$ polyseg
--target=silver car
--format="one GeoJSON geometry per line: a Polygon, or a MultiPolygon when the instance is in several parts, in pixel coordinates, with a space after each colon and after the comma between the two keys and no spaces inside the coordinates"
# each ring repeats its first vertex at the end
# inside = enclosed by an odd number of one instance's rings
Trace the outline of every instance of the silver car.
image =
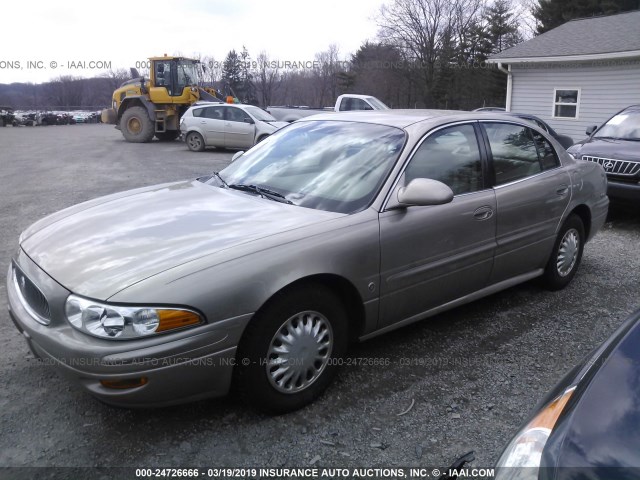
{"type": "Polygon", "coordinates": [[[192,106],[185,112],[180,121],[180,130],[189,149],[193,151],[202,151],[207,147],[248,149],[266,138],[280,128],[287,126],[289,122],[279,122],[267,112],[255,106],[240,104],[227,104],[202,102],[192,106]]]}
{"type": "Polygon", "coordinates": [[[302,119],[271,136],[218,172],[193,180],[148,187],[89,201],[44,218],[23,232],[7,276],[10,314],[36,356],[46,359],[104,402],[122,406],[165,405],[226,394],[232,386],[252,405],[273,413],[301,408],[324,391],[331,382],[351,340],[364,340],[537,277],[551,289],[563,289],[576,274],[585,244],[604,223],[608,207],[605,172],[599,164],[574,161],[555,140],[530,123],[512,116],[436,111],[392,111],[328,114],[302,119]]]}

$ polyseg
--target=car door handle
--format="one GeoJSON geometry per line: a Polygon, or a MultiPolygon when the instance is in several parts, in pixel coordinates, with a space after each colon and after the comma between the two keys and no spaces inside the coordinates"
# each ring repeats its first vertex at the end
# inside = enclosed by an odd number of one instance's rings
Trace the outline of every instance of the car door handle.
{"type": "Polygon", "coordinates": [[[486,220],[492,217],[494,212],[492,208],[488,206],[484,206],[477,208],[474,212],[474,218],[479,221],[486,220]]]}
{"type": "Polygon", "coordinates": [[[202,124],[206,124],[206,121],[202,120],[199,122],[202,124]]]}
{"type": "Polygon", "coordinates": [[[569,189],[568,185],[564,185],[564,184],[558,187],[556,191],[556,194],[560,196],[564,196],[568,193],[569,189]]]}

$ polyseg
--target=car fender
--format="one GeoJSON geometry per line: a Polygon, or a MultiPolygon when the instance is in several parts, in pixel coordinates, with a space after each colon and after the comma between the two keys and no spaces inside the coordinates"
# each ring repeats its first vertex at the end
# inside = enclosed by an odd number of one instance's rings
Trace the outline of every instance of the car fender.
{"type": "Polygon", "coordinates": [[[163,302],[184,304],[186,291],[190,301],[190,306],[204,313],[210,323],[255,313],[275,294],[297,282],[322,275],[339,277],[353,285],[366,312],[365,330],[374,330],[377,323],[377,308],[380,273],[378,213],[371,208],[353,215],[341,215],[329,220],[239,245],[164,271],[120,291],[108,300],[114,302],[138,303],[153,302],[162,297],[163,302]],[[352,247],[355,243],[360,247],[354,252],[352,247]]]}

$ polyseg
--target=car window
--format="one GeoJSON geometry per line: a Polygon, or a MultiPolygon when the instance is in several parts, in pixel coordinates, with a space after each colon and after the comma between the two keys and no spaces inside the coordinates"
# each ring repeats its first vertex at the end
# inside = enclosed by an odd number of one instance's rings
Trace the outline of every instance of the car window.
{"type": "Polygon", "coordinates": [[[534,141],[537,148],[539,159],[543,170],[548,170],[560,166],[559,159],[554,149],[548,140],[542,135],[536,131],[532,130],[534,141]]]}
{"type": "Polygon", "coordinates": [[[298,122],[278,131],[251,149],[219,173],[228,184],[257,185],[280,193],[295,204],[302,207],[344,213],[353,213],[369,205],[398,159],[405,141],[405,132],[398,128],[368,123],[306,120],[298,122]]]}
{"type": "Polygon", "coordinates": [[[192,116],[195,117],[205,117],[205,108],[199,108],[192,110],[192,116]]]}
{"type": "Polygon", "coordinates": [[[210,119],[217,120],[222,120],[223,118],[223,107],[215,106],[213,107],[207,107],[203,116],[210,119]]]}
{"type": "Polygon", "coordinates": [[[405,171],[405,184],[416,178],[427,178],[441,181],[450,187],[455,195],[477,191],[483,189],[482,164],[475,131],[472,125],[458,125],[443,129],[429,135],[422,143],[411,159],[405,171]]]}
{"type": "Polygon", "coordinates": [[[547,132],[549,131],[546,125],[540,121],[536,119],[532,119],[543,131],[547,132]]]}
{"type": "Polygon", "coordinates": [[[640,112],[632,110],[627,110],[616,115],[605,123],[597,132],[594,138],[608,137],[627,140],[640,140],[640,112]]]}
{"type": "Polygon", "coordinates": [[[238,108],[232,107],[226,107],[226,120],[236,122],[244,122],[245,120],[250,118],[244,111],[238,108]]]}
{"type": "Polygon", "coordinates": [[[491,150],[496,186],[528,177],[540,173],[542,169],[538,157],[537,149],[533,139],[532,131],[527,127],[512,124],[483,122],[482,124],[487,134],[491,150]]]}
{"type": "Polygon", "coordinates": [[[368,103],[363,100],[359,98],[343,98],[341,102],[339,110],[342,111],[349,111],[370,110],[374,110],[368,103]]]}

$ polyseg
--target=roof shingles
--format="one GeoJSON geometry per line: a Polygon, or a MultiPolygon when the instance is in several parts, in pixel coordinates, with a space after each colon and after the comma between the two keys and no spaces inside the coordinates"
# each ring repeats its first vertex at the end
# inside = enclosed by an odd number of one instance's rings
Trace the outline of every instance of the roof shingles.
{"type": "Polygon", "coordinates": [[[490,57],[491,60],[522,58],[549,57],[556,57],[640,51],[640,10],[607,16],[578,19],[569,21],[558,27],[490,57]]]}

